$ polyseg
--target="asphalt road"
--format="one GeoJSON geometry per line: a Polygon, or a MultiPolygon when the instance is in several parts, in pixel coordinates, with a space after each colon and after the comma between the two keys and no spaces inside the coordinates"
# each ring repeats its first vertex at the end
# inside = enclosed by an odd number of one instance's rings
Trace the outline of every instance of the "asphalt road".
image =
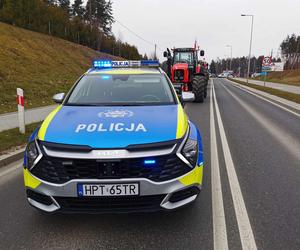
{"type": "Polygon", "coordinates": [[[49,215],[38,212],[26,203],[21,172],[20,163],[12,165],[0,170],[0,249],[200,249],[300,249],[300,117],[251,94],[222,79],[213,79],[214,92],[210,92],[213,84],[209,85],[209,94],[204,104],[190,104],[185,107],[191,119],[198,124],[203,137],[205,164],[205,169],[203,191],[195,203],[188,207],[174,212],[120,215],[49,215]]]}

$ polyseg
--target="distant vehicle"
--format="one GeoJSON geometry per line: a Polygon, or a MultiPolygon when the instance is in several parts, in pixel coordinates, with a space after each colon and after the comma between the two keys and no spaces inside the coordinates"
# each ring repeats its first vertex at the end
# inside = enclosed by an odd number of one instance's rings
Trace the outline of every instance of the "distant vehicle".
{"type": "MultiPolygon", "coordinates": [[[[208,64],[198,59],[198,55],[199,49],[195,48],[176,48],[172,49],[173,53],[173,57],[170,50],[165,51],[163,56],[167,58],[166,70],[164,69],[167,73],[174,85],[182,85],[182,91],[190,91],[194,93],[195,97],[195,102],[202,103],[207,95],[207,88],[209,76],[208,71],[208,64]]],[[[200,52],[200,56],[204,56],[204,52],[202,49],[200,52]]]]}
{"type": "Polygon", "coordinates": [[[217,76],[220,78],[227,78],[227,75],[223,73],[222,73],[217,76]]]}
{"type": "Polygon", "coordinates": [[[220,78],[229,78],[227,77],[231,78],[234,77],[234,73],[231,69],[230,71],[224,71],[220,74],[217,76],[220,78]]]}
{"type": "Polygon", "coordinates": [[[63,93],[57,94],[52,98],[59,105],[32,134],[25,151],[23,174],[28,202],[34,207],[49,213],[58,211],[67,212],[129,212],[165,210],[170,211],[191,203],[197,198],[201,190],[203,167],[203,152],[200,131],[188,118],[180,102],[191,102],[195,98],[193,93],[183,92],[180,100],[177,96],[173,85],[165,73],[159,67],[158,61],[111,61],[95,60],[91,69],[78,80],[67,95],[63,93]]]}
{"type": "Polygon", "coordinates": [[[251,76],[251,78],[255,78],[261,76],[261,73],[253,73],[251,76]]]}

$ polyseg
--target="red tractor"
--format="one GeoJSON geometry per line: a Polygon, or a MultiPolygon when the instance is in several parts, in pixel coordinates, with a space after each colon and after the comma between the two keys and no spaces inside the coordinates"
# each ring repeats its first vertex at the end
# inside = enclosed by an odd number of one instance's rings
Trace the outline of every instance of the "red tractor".
{"type": "MultiPolygon", "coordinates": [[[[207,95],[207,88],[209,76],[207,66],[207,64],[198,60],[198,55],[199,49],[196,49],[196,45],[195,48],[176,48],[172,49],[173,53],[172,57],[171,52],[168,48],[164,53],[164,57],[168,60],[163,64],[164,68],[172,82],[176,85],[180,84],[182,91],[192,91],[195,96],[195,102],[203,103],[207,95]]],[[[200,52],[200,56],[204,56],[204,52],[202,49],[200,52]]]]}

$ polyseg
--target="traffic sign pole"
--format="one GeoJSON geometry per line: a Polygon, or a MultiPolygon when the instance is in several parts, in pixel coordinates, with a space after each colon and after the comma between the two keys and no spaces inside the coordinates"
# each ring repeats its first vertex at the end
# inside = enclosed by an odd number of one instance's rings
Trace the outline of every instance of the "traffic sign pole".
{"type": "Polygon", "coordinates": [[[25,120],[24,103],[24,93],[23,89],[19,88],[17,88],[17,97],[18,113],[19,129],[20,133],[25,134],[25,120]]]}
{"type": "Polygon", "coordinates": [[[264,76],[264,88],[266,85],[266,81],[267,71],[271,69],[270,68],[272,64],[272,57],[267,56],[266,58],[265,56],[262,62],[262,69],[264,69],[264,71],[262,71],[262,72],[264,76]]]}

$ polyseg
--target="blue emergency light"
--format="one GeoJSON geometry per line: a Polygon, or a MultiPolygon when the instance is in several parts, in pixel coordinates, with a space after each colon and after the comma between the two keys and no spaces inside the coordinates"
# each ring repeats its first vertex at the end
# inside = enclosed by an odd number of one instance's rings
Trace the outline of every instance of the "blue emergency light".
{"type": "Polygon", "coordinates": [[[101,78],[104,80],[109,80],[110,78],[110,76],[108,75],[103,75],[101,78]]]}
{"type": "Polygon", "coordinates": [[[112,68],[112,61],[106,60],[94,60],[93,63],[93,67],[96,68],[112,68]]]}
{"type": "Polygon", "coordinates": [[[156,160],[152,159],[147,159],[149,160],[144,160],[144,164],[147,165],[152,165],[156,164],[156,160]]]}
{"type": "Polygon", "coordinates": [[[141,66],[146,66],[150,67],[148,66],[152,67],[150,66],[154,67],[158,67],[159,65],[159,61],[157,60],[141,60],[140,63],[141,61],[141,66]]]}
{"type": "Polygon", "coordinates": [[[120,61],[102,60],[94,60],[93,63],[93,68],[99,69],[112,68],[129,68],[148,67],[159,67],[159,61],[157,60],[150,60],[132,61],[120,61]]]}

